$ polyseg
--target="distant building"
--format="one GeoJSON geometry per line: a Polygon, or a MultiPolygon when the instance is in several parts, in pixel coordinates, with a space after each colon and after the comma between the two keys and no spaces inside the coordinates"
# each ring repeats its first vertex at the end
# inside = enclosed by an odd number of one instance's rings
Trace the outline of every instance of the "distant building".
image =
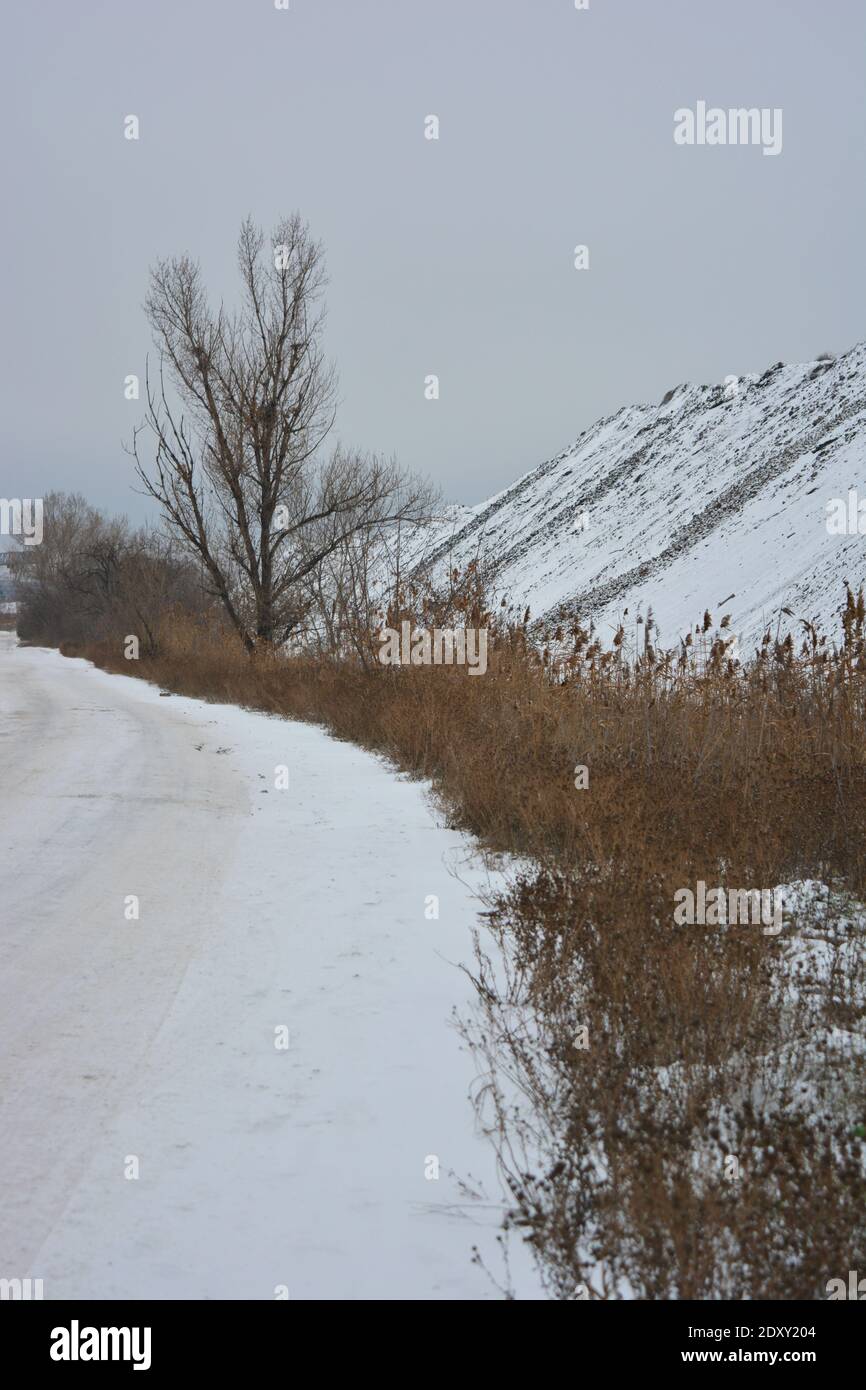
{"type": "Polygon", "coordinates": [[[0,604],[5,605],[13,602],[15,596],[14,591],[14,581],[7,562],[9,557],[20,553],[10,549],[0,549],[0,604]]]}

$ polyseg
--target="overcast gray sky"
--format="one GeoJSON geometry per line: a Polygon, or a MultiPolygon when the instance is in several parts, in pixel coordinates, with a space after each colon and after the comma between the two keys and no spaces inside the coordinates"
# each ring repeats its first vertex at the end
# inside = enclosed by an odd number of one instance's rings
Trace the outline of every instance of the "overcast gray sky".
{"type": "Polygon", "coordinates": [[[50,488],[78,489],[106,508],[146,515],[121,444],[141,415],[140,404],[123,400],[124,377],[142,371],[150,339],[141,309],[149,266],[157,256],[187,251],[200,260],[215,297],[233,297],[235,237],[247,212],[270,229],[281,215],[299,208],[325,246],[330,274],[328,341],[341,381],[340,438],[390,455],[436,479],[452,499],[476,503],[569,442],[597,417],[633,400],[652,400],[683,379],[710,381],[848,346],[864,336],[864,150],[866,5],[856,0],[592,0],[584,12],[570,0],[291,0],[288,13],[266,0],[42,0],[2,9],[2,138],[4,152],[2,430],[2,496],[40,496],[50,488]],[[676,146],[673,112],[698,103],[783,109],[783,152],[767,158],[759,147],[676,146]],[[424,378],[439,375],[440,400],[424,400],[424,378]],[[124,117],[139,117],[140,140],[124,139],[124,117]],[[589,270],[574,269],[575,245],[589,246],[589,270]],[[425,116],[440,120],[439,141],[424,139],[425,116]]]}

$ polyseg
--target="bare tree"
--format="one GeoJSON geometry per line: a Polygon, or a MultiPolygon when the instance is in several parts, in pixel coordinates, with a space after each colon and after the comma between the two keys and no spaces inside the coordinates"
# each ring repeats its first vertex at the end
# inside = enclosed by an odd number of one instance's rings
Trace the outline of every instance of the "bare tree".
{"type": "Polygon", "coordinates": [[[336,449],[323,463],[321,449],[335,421],[335,376],[322,351],[324,269],[321,249],[297,214],[279,223],[266,253],[264,234],[247,218],[237,244],[243,299],[235,312],[209,307],[198,266],[185,257],[160,262],[153,270],[145,307],[160,355],[158,387],[148,375],[146,423],[136,432],[132,448],[139,478],[159,504],[171,533],[199,558],[210,585],[248,649],[284,638],[299,624],[308,577],[351,537],[398,518],[421,519],[429,508],[428,492],[405,477],[395,465],[336,449]],[[142,462],[138,438],[145,429],[156,443],[151,467],[142,462]],[[180,402],[171,406],[166,391],[166,374],[180,402]]]}
{"type": "Polygon", "coordinates": [[[18,552],[10,561],[18,610],[18,634],[28,640],[83,642],[133,633],[141,637],[145,651],[155,651],[159,622],[168,610],[181,608],[191,615],[212,616],[213,599],[203,595],[198,570],[176,541],[147,529],[133,530],[125,518],[107,518],[78,494],[50,493],[44,497],[44,538],[41,545],[18,552]]]}

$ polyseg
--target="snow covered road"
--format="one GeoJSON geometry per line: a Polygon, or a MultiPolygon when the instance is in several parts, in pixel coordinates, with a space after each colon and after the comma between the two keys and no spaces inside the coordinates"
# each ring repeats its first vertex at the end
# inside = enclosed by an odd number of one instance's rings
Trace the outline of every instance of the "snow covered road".
{"type": "MultiPolygon", "coordinates": [[[[474,1067],[449,1019],[471,1003],[471,986],[454,962],[469,960],[481,873],[464,838],[440,826],[420,786],[401,779],[377,759],[305,725],[174,696],[45,650],[18,648],[12,635],[0,633],[0,836],[4,868],[0,909],[0,1277],[44,1279],[45,1298],[272,1298],[283,1285],[291,1298],[484,1298],[498,1295],[469,1257],[476,1243],[497,1275],[496,1236],[501,1195],[490,1143],[476,1134],[468,1094],[474,1067]],[[485,1197],[472,1201],[450,1173],[479,1182],[485,1197]],[[428,895],[439,896],[439,920],[424,916],[428,895]],[[278,766],[288,767],[288,790],[276,787],[278,766]],[[128,919],[130,896],[138,897],[138,919],[128,919]]],[[[534,1297],[536,1285],[524,1253],[518,1252],[516,1291],[534,1297]]]]}

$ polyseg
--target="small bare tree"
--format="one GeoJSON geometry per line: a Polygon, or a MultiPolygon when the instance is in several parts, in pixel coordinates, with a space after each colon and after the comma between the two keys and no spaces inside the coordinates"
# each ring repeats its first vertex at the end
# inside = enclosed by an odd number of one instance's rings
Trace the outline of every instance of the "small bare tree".
{"type": "Polygon", "coordinates": [[[324,274],[321,248],[297,214],[279,223],[266,253],[264,234],[247,218],[238,237],[238,261],[243,291],[240,307],[234,312],[209,307],[198,267],[187,256],[160,262],[153,271],[145,308],[160,355],[158,388],[147,374],[147,419],[135,434],[132,449],[139,478],[160,507],[170,530],[201,562],[209,584],[248,650],[286,638],[300,622],[309,577],[350,539],[390,522],[424,519],[429,509],[429,491],[403,474],[395,464],[336,449],[323,462],[321,449],[335,421],[335,377],[322,352],[324,274]],[[155,441],[153,463],[144,464],[138,446],[142,429],[155,441]],[[166,374],[181,404],[171,405],[166,393],[166,374]]]}
{"type": "Polygon", "coordinates": [[[169,608],[182,608],[188,613],[210,617],[215,600],[203,594],[198,568],[175,540],[146,529],[132,530],[125,518],[107,518],[80,495],[51,492],[44,497],[44,543],[19,552],[10,561],[18,607],[18,632],[26,640],[86,642],[133,633],[141,638],[145,652],[156,649],[159,620],[169,608]]]}

